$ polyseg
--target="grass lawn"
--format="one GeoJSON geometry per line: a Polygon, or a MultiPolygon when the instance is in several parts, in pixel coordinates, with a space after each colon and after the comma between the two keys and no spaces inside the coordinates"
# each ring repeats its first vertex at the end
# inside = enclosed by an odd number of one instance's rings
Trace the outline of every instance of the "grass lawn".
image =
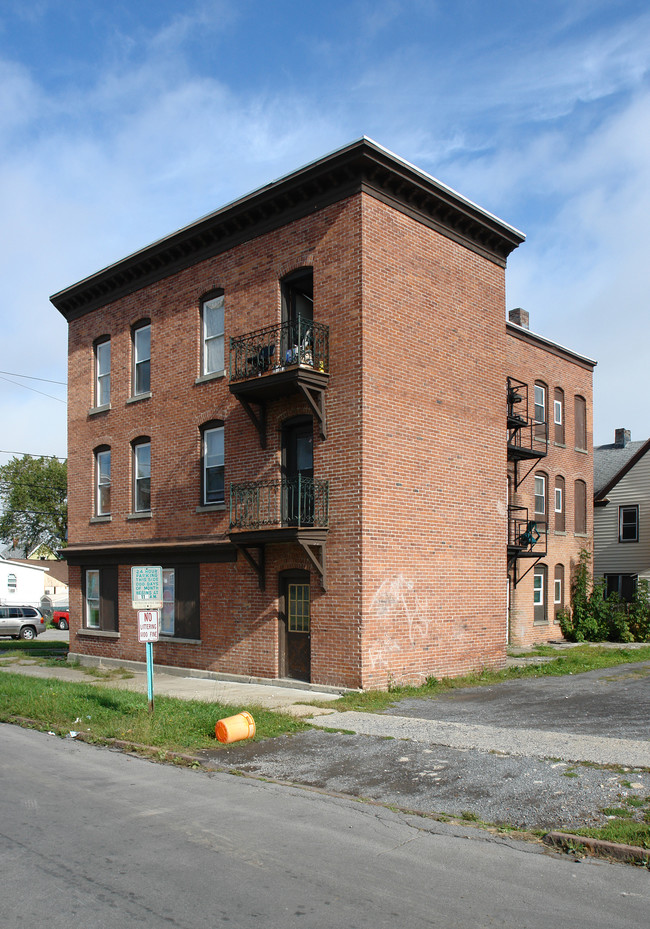
{"type": "MultiPolygon", "coordinates": [[[[190,753],[200,749],[221,747],[215,736],[215,726],[218,720],[251,708],[156,696],[154,714],[149,714],[147,695],[98,685],[29,677],[9,672],[0,672],[0,722],[16,722],[66,737],[71,731],[78,732],[86,742],[101,742],[117,739],[138,745],[152,746],[165,751],[190,753]]],[[[283,734],[307,729],[308,725],[289,715],[252,707],[256,728],[255,741],[270,738],[283,734]]]]}

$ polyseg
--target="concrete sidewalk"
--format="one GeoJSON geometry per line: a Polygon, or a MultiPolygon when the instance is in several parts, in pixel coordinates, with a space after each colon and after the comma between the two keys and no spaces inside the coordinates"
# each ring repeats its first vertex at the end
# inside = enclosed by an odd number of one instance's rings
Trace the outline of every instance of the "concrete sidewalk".
{"type": "MultiPolygon", "coordinates": [[[[182,699],[224,703],[239,707],[262,707],[300,717],[330,714],[333,710],[304,705],[310,701],[329,701],[338,699],[343,691],[335,688],[322,689],[297,682],[268,683],[254,679],[240,679],[224,678],[213,673],[155,666],[153,682],[154,697],[163,695],[182,699]]],[[[147,677],[145,664],[136,662],[114,662],[104,659],[100,665],[88,665],[85,670],[79,667],[68,667],[62,663],[60,667],[45,666],[32,659],[21,657],[17,659],[15,654],[0,657],[0,670],[41,678],[50,678],[147,693],[147,677]],[[116,676],[121,671],[128,673],[129,677],[116,676]],[[95,669],[99,676],[92,676],[95,669]],[[111,677],[102,677],[108,673],[111,677]]]]}

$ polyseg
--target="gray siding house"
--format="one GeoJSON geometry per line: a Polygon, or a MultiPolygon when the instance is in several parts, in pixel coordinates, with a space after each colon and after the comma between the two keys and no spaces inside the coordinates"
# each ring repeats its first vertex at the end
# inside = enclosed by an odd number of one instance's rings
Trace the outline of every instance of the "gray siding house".
{"type": "Polygon", "coordinates": [[[616,429],[614,443],[594,448],[594,547],[593,574],[595,579],[605,577],[608,593],[615,592],[628,601],[633,595],[639,578],[650,580],[650,454],[650,440],[632,442],[629,430],[616,429]]]}

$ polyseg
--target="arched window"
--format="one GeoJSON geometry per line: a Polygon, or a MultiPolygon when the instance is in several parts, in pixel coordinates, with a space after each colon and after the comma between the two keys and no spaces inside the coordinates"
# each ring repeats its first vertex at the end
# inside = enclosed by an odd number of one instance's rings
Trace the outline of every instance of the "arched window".
{"type": "Polygon", "coordinates": [[[16,589],[17,585],[17,578],[14,573],[10,573],[7,577],[7,585],[9,593],[14,593],[16,589]]]}
{"type": "Polygon", "coordinates": [[[539,564],[535,566],[533,578],[534,623],[544,623],[548,621],[547,602],[547,565],[539,564]]]}
{"type": "Polygon", "coordinates": [[[201,371],[202,375],[223,374],[225,367],[224,342],[224,290],[216,290],[203,297],[201,301],[202,352],[201,371]]]}
{"type": "Polygon", "coordinates": [[[576,480],[574,487],[574,531],[579,534],[585,534],[587,531],[587,502],[586,483],[581,480],[576,480]]]}
{"type": "Polygon", "coordinates": [[[132,441],[132,474],[133,478],[132,493],[132,504],[134,513],[150,512],[151,508],[151,448],[150,437],[142,436],[132,441]]]}
{"type": "Polygon", "coordinates": [[[587,421],[586,402],[583,397],[576,395],[574,399],[574,417],[575,445],[576,449],[587,451],[587,421]]]}
{"type": "Polygon", "coordinates": [[[546,522],[547,506],[547,475],[542,472],[536,472],[534,480],[534,510],[536,519],[546,522]]]}
{"type": "Polygon", "coordinates": [[[554,425],[554,443],[564,445],[565,443],[564,408],[564,391],[560,388],[555,388],[554,399],[553,421],[554,425]]]}
{"type": "Polygon", "coordinates": [[[555,566],[554,583],[554,614],[556,621],[558,613],[564,608],[564,567],[561,563],[555,566]]]}
{"type": "Polygon", "coordinates": [[[201,428],[202,460],[202,477],[201,500],[202,505],[222,504],[225,502],[225,465],[224,442],[224,425],[222,421],[216,420],[204,424],[201,428]]]}
{"type": "Polygon", "coordinates": [[[149,393],[151,388],[150,374],[151,358],[151,325],[149,319],[143,319],[132,326],[132,397],[138,397],[149,393]]]}
{"type": "Polygon", "coordinates": [[[111,515],[111,450],[109,446],[104,445],[96,448],[94,453],[95,459],[95,516],[101,516],[111,515]]]}
{"type": "Polygon", "coordinates": [[[534,385],[534,414],[533,418],[535,425],[535,437],[546,440],[548,436],[548,417],[547,413],[548,393],[547,385],[542,381],[536,381],[534,385]]]}
{"type": "Polygon", "coordinates": [[[555,528],[556,531],[564,532],[566,527],[565,524],[565,479],[558,474],[555,479],[554,500],[555,528]]]}
{"type": "Polygon", "coordinates": [[[111,342],[109,336],[102,336],[94,342],[94,350],[95,386],[94,407],[102,407],[110,404],[110,380],[111,358],[111,342]]]}

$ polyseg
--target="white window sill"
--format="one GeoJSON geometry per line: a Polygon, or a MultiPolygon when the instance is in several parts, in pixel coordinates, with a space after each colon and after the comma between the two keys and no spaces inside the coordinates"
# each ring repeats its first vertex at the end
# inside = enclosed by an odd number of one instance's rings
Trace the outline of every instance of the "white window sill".
{"type": "Polygon", "coordinates": [[[127,520],[149,519],[152,518],[153,514],[151,510],[146,511],[136,512],[127,514],[127,520]]]}
{"type": "Polygon", "coordinates": [[[226,511],[225,501],[224,503],[206,504],[200,505],[196,507],[196,513],[224,512],[226,511]]]}
{"type": "Polygon", "coordinates": [[[99,406],[93,407],[88,411],[88,415],[93,416],[105,412],[109,411],[111,408],[111,404],[104,404],[99,406]]]}
{"type": "Polygon", "coordinates": [[[195,384],[199,384],[207,382],[224,378],[226,375],[226,369],[219,371],[201,375],[195,379],[195,384]]]}
{"type": "Polygon", "coordinates": [[[151,398],[152,396],[151,391],[136,395],[135,395],[127,399],[126,402],[127,405],[151,398]]]}
{"type": "Polygon", "coordinates": [[[89,521],[91,524],[104,523],[108,523],[112,521],[112,514],[105,514],[103,515],[97,515],[92,517],[89,521]]]}
{"type": "Polygon", "coordinates": [[[587,449],[583,449],[576,447],[575,446],[575,451],[586,455],[588,454],[588,450],[587,449]]]}

